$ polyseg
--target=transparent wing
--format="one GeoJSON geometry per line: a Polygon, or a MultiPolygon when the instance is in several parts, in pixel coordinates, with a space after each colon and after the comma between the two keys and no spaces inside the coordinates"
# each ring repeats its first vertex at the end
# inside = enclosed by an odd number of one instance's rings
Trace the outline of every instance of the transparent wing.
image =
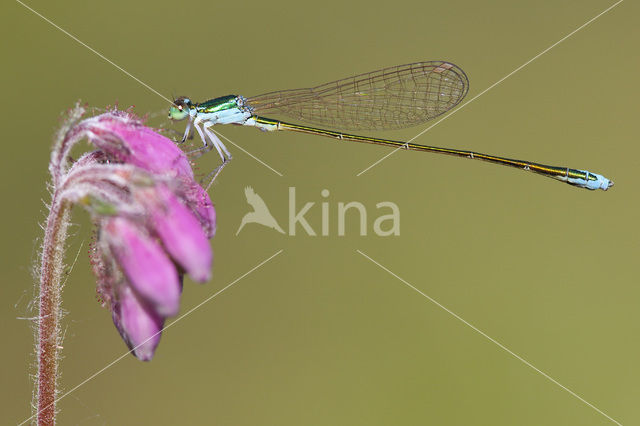
{"type": "Polygon", "coordinates": [[[253,109],[253,113],[259,115],[276,112],[312,124],[342,130],[379,130],[405,128],[423,123],[444,113],[458,104],[468,92],[469,84],[467,76],[462,69],[451,63],[443,61],[428,61],[396,66],[375,71],[309,88],[279,91],[248,98],[245,104],[253,109]]]}

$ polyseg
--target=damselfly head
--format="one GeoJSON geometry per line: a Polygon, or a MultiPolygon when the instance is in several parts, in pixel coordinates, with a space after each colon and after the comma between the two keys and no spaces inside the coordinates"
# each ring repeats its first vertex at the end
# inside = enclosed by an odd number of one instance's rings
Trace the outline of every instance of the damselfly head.
{"type": "Polygon", "coordinates": [[[189,98],[181,96],[174,100],[173,104],[170,108],[168,117],[173,120],[177,120],[177,121],[185,119],[189,114],[192,104],[189,98]]]}

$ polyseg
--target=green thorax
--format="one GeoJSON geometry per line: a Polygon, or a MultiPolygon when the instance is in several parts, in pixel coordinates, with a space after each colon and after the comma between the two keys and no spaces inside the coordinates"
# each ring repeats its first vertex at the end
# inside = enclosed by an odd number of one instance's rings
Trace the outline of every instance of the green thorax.
{"type": "Polygon", "coordinates": [[[213,113],[226,110],[235,108],[239,108],[237,101],[237,95],[228,95],[213,99],[200,103],[196,105],[196,109],[200,112],[207,113],[213,113]]]}

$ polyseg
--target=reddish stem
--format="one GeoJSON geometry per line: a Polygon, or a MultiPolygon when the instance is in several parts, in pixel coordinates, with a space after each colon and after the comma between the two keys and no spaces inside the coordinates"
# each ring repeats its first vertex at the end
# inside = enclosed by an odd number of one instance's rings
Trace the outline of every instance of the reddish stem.
{"type": "Polygon", "coordinates": [[[54,193],[50,210],[46,225],[42,254],[40,279],[37,356],[38,360],[37,389],[37,425],[51,425],[55,424],[59,350],[61,342],[60,323],[61,311],[60,307],[61,299],[65,241],[69,222],[69,215],[70,205],[66,202],[58,200],[57,193],[54,193]]]}

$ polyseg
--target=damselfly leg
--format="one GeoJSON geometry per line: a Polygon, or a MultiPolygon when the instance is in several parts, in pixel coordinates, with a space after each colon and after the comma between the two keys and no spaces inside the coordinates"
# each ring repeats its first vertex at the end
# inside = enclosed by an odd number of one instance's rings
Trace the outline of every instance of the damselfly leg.
{"type": "Polygon", "coordinates": [[[192,128],[193,124],[191,119],[189,119],[184,134],[180,142],[181,144],[185,142],[190,136],[191,131],[192,133],[192,128]]]}
{"type": "Polygon", "coordinates": [[[230,152],[223,143],[209,128],[216,123],[205,121],[196,116],[194,120],[190,120],[183,138],[183,142],[185,141],[191,128],[195,128],[204,144],[203,146],[186,153],[196,159],[209,152],[215,147],[222,161],[216,168],[201,180],[201,183],[207,183],[205,189],[208,190],[222,170],[231,160],[232,156],[230,152]]]}

